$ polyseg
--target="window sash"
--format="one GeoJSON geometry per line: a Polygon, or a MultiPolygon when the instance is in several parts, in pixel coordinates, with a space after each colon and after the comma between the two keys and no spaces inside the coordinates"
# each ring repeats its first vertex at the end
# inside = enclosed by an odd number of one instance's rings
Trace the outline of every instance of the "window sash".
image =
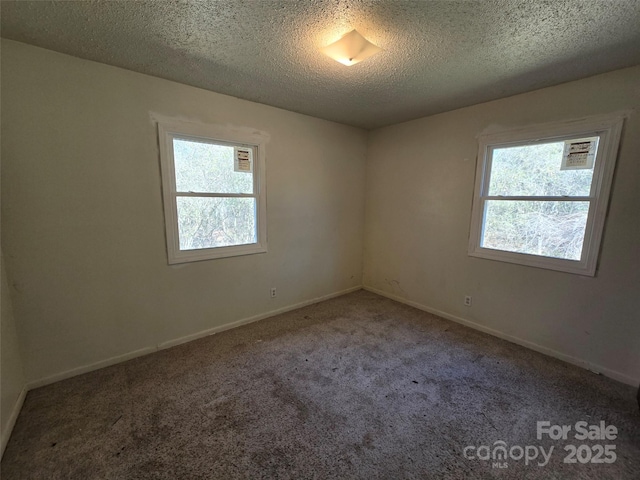
{"type": "Polygon", "coordinates": [[[231,249],[243,246],[255,246],[260,243],[259,226],[259,218],[260,205],[258,192],[259,186],[258,175],[259,171],[256,160],[257,157],[256,146],[237,143],[220,141],[204,137],[179,134],[167,133],[167,141],[170,147],[170,158],[172,174],[171,179],[171,188],[176,210],[176,224],[175,226],[178,252],[210,251],[226,249],[231,249]],[[180,247],[180,237],[178,229],[179,218],[177,206],[177,197],[206,198],[252,198],[256,200],[256,208],[254,215],[257,230],[256,235],[256,241],[251,243],[235,245],[214,247],[195,249],[184,249],[180,247]],[[175,139],[186,140],[196,143],[206,144],[219,146],[251,148],[253,152],[254,163],[252,172],[252,185],[253,193],[219,193],[209,192],[177,191],[176,184],[175,161],[175,152],[173,144],[175,139]]]}
{"type": "Polygon", "coordinates": [[[518,201],[588,201],[595,200],[595,197],[591,196],[484,196],[480,198],[484,201],[485,200],[498,200],[511,201],[509,200],[518,201]]]}
{"type": "Polygon", "coordinates": [[[257,198],[258,194],[230,194],[199,192],[176,192],[173,194],[177,197],[196,197],[200,198],[204,197],[225,198],[257,198]]]}
{"type": "Polygon", "coordinates": [[[505,199],[504,197],[486,197],[481,199],[482,205],[482,215],[481,228],[479,234],[479,244],[478,248],[484,251],[501,252],[507,255],[523,255],[529,257],[537,257],[541,259],[547,259],[560,262],[583,262],[588,254],[589,241],[588,240],[588,234],[593,225],[595,208],[594,207],[596,199],[591,197],[546,197],[510,197],[505,199]],[[488,201],[507,201],[529,202],[533,203],[540,202],[588,202],[589,204],[580,260],[576,260],[545,255],[536,255],[535,253],[519,252],[505,249],[488,247],[484,246],[486,224],[487,206],[488,201]]]}
{"type": "Polygon", "coordinates": [[[259,171],[257,167],[258,149],[256,145],[216,140],[210,138],[174,133],[167,133],[167,140],[170,144],[169,153],[171,162],[172,178],[172,190],[174,194],[187,196],[194,193],[197,196],[204,196],[219,195],[227,197],[232,197],[238,195],[246,195],[256,198],[259,194],[260,183],[258,176],[259,171]],[[183,191],[178,191],[176,185],[175,161],[173,143],[175,139],[218,146],[251,148],[253,151],[254,167],[252,173],[252,187],[253,192],[250,194],[239,194],[219,192],[205,192],[183,191]]]}
{"type": "MultiPolygon", "coordinates": [[[[589,195],[591,197],[595,197],[598,187],[596,180],[599,176],[603,167],[601,163],[603,152],[603,132],[590,132],[590,134],[574,134],[558,136],[552,136],[529,141],[523,140],[500,143],[491,143],[486,146],[484,159],[486,158],[484,171],[483,173],[482,196],[487,197],[491,182],[491,175],[493,164],[494,150],[499,149],[517,147],[541,145],[551,143],[558,143],[585,137],[598,137],[599,143],[596,154],[595,163],[589,195]]],[[[516,196],[508,196],[516,198],[516,196]]]]}

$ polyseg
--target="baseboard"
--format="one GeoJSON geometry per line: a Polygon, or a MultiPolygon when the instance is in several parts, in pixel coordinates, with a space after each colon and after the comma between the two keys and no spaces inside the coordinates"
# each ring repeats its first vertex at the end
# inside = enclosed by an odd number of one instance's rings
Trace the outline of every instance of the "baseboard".
{"type": "Polygon", "coordinates": [[[155,345],[109,358],[104,360],[58,373],[53,375],[32,381],[27,383],[27,390],[29,390],[47,385],[59,381],[106,367],[155,352],[159,350],[165,349],[227,330],[267,318],[306,306],[350,293],[362,289],[361,285],[347,289],[277,309],[269,311],[265,313],[242,319],[219,326],[155,345]]]}
{"type": "Polygon", "coordinates": [[[4,429],[1,433],[0,446],[0,460],[4,454],[7,444],[12,432],[16,422],[25,400],[28,388],[25,386],[20,393],[13,407],[7,423],[4,429]]]}
{"type": "Polygon", "coordinates": [[[147,347],[144,348],[113,357],[90,364],[68,370],[46,377],[32,381],[27,383],[28,390],[34,389],[76,376],[113,365],[135,358],[149,354],[158,351],[157,347],[147,347]]]}
{"type": "Polygon", "coordinates": [[[629,385],[636,387],[640,384],[640,378],[635,378],[600,365],[595,364],[580,358],[574,357],[552,349],[521,338],[510,335],[458,316],[433,308],[424,305],[390,293],[367,286],[361,287],[368,291],[385,297],[441,317],[497,337],[569,363],[589,370],[595,373],[600,374],[629,385]]]}
{"type": "Polygon", "coordinates": [[[344,290],[291,305],[274,310],[219,326],[176,339],[158,344],[158,349],[162,349],[169,348],[224,331],[271,317],[313,304],[328,300],[340,296],[362,289],[362,285],[344,290]]]}

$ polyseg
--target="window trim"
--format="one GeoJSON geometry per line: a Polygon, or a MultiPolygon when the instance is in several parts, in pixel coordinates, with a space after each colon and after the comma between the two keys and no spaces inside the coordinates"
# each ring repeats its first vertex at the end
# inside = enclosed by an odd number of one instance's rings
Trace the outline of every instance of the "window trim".
{"type": "MultiPolygon", "coordinates": [[[[173,119],[152,117],[157,124],[160,157],[162,192],[165,222],[165,230],[168,264],[177,264],[236,256],[248,255],[267,252],[266,194],[265,145],[268,139],[266,134],[253,130],[222,125],[204,124],[173,119]],[[177,195],[173,146],[173,138],[190,138],[218,144],[249,147],[254,148],[254,193],[248,196],[256,199],[256,220],[257,242],[251,244],[188,250],[180,250],[179,242],[177,206],[177,195]]],[[[230,194],[223,197],[232,197],[236,194],[230,194]]]]}
{"type": "MultiPolygon", "coordinates": [[[[478,151],[468,250],[469,256],[589,276],[595,276],[619,145],[625,115],[620,113],[558,122],[478,135],[479,147],[478,151]],[[600,136],[591,189],[588,199],[593,198],[593,202],[589,209],[581,258],[579,261],[484,248],[480,246],[484,224],[484,204],[487,199],[485,193],[488,189],[491,160],[490,152],[492,148],[522,144],[526,145],[557,139],[589,137],[600,136]]],[[[567,199],[559,197],[537,197],[541,199],[567,199]]]]}

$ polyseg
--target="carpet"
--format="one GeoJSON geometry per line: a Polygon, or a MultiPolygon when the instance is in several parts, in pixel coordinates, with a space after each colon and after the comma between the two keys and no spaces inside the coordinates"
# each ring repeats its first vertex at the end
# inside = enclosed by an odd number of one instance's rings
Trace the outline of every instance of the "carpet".
{"type": "Polygon", "coordinates": [[[363,290],[353,293],[30,391],[1,462],[2,479],[463,479],[640,479],[640,419],[634,388],[363,290]],[[608,435],[605,439],[575,439],[583,429],[594,435],[608,435]],[[566,440],[550,438],[565,425],[570,427],[566,440]],[[537,439],[537,422],[548,422],[543,438],[537,439]],[[612,441],[612,426],[618,431],[612,441]]]}

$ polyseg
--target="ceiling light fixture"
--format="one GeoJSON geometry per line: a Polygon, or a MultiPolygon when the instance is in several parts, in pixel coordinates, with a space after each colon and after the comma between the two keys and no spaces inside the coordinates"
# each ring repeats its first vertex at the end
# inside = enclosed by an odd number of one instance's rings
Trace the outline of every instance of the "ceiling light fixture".
{"type": "Polygon", "coordinates": [[[321,49],[324,54],[345,65],[350,66],[360,62],[381,51],[381,48],[371,43],[355,30],[344,35],[337,41],[321,49]]]}

